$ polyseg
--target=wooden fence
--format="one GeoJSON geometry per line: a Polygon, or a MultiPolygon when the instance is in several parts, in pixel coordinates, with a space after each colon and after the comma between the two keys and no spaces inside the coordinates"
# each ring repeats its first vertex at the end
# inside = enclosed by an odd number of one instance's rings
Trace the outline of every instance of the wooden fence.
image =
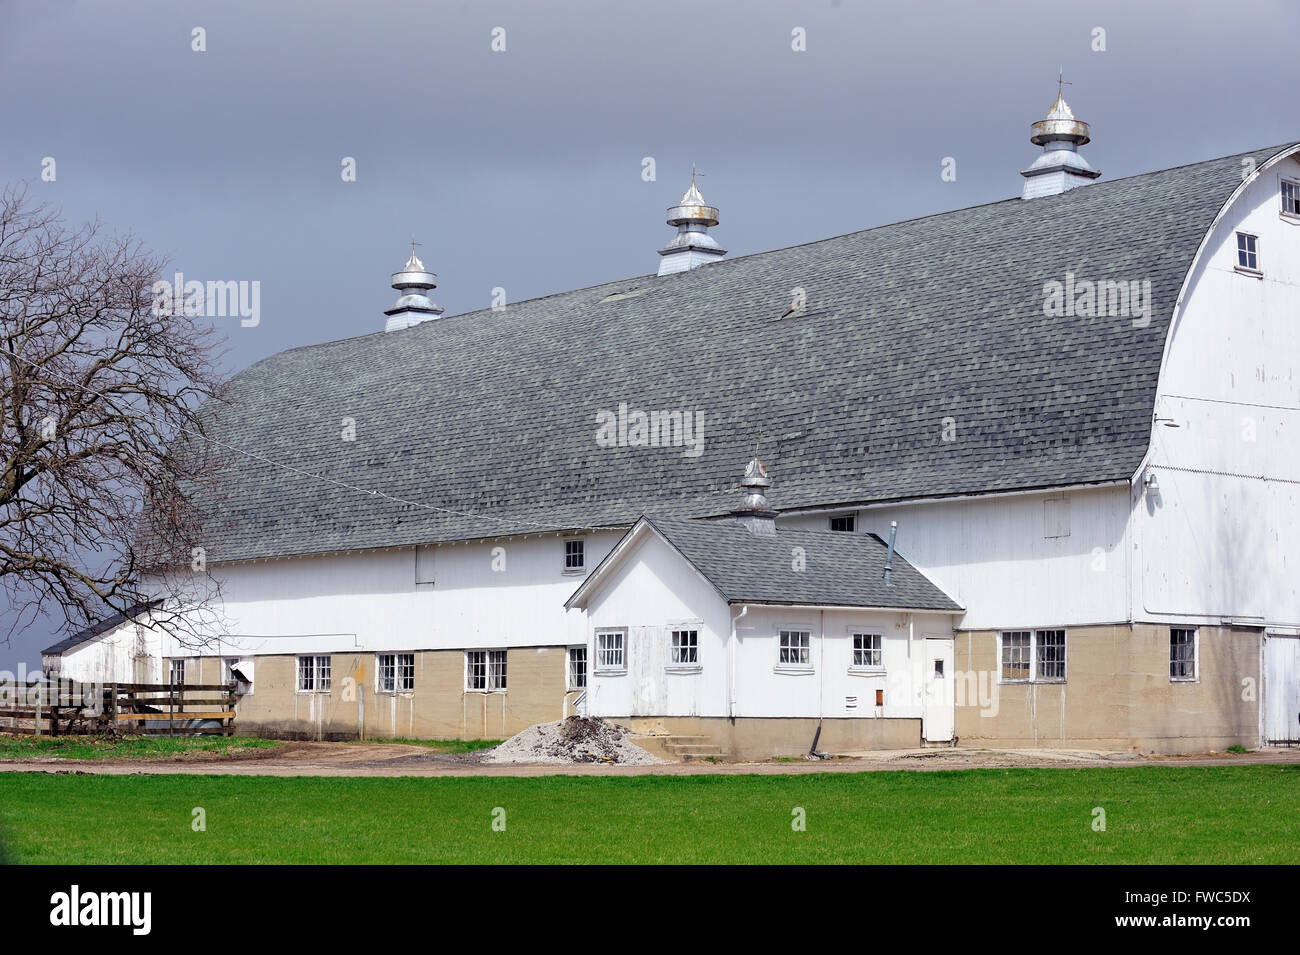
{"type": "Polygon", "coordinates": [[[234,684],[207,684],[79,683],[65,680],[49,679],[27,683],[0,683],[0,733],[48,735],[89,734],[172,735],[232,735],[237,698],[234,684]]]}

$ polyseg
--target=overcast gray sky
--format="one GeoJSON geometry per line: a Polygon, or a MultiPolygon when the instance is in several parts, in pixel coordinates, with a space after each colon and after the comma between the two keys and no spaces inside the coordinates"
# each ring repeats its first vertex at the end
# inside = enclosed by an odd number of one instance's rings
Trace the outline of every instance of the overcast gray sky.
{"type": "MultiPolygon", "coordinates": [[[[495,286],[512,301],[654,271],[671,230],[663,220],[698,162],[704,196],[722,211],[715,235],[732,256],[795,244],[926,214],[1019,195],[1022,170],[1038,152],[1027,135],[1055,97],[1058,67],[1065,71],[1067,100],[1094,133],[1085,155],[1109,179],[1300,139],[1296,86],[1300,4],[1292,0],[1090,0],[1086,2],[680,2],[361,2],[357,0],[133,0],[129,3],[0,0],[0,85],[5,97],[0,182],[24,181],[76,222],[98,214],[112,228],[133,231],[189,278],[261,282],[261,322],[253,329],[225,319],[230,372],[281,349],[377,331],[395,294],[387,285],[417,237],[423,262],[440,277],[434,298],[452,314],[488,306],[495,286]],[[939,178],[943,157],[956,158],[956,182],[939,178]],[[356,159],[356,182],[340,176],[344,156],[356,159]],[[56,181],[40,180],[44,158],[55,159],[56,181]],[[642,180],[644,158],[655,159],[657,181],[642,180]],[[204,30],[205,52],[192,50],[194,28],[204,30]],[[806,34],[806,50],[791,49],[796,27],[806,34]],[[497,27],[504,29],[505,51],[491,49],[497,27]]],[[[37,664],[51,631],[40,626],[0,651],[0,668],[37,664]]]]}

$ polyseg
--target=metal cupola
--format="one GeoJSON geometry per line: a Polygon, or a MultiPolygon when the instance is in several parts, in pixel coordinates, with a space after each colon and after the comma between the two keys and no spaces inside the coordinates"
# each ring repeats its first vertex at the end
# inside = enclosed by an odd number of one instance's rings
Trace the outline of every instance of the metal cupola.
{"type": "Polygon", "coordinates": [[[392,274],[392,287],[401,293],[395,304],[384,312],[388,316],[385,331],[400,330],[425,321],[436,319],[444,313],[444,308],[435,304],[426,293],[436,288],[436,275],[427,270],[414,251],[416,243],[412,242],[411,254],[401,271],[392,274]]]}
{"type": "Polygon", "coordinates": [[[688,270],[720,258],[727,253],[708,233],[708,228],[719,223],[719,210],[707,204],[697,188],[694,171],[690,185],[677,205],[667,208],[667,224],[677,227],[679,233],[658,253],[662,256],[657,274],[661,276],[688,270]]]}
{"type": "Polygon", "coordinates": [[[1026,199],[1059,194],[1070,189],[1089,184],[1100,176],[1101,172],[1093,167],[1076,150],[1090,141],[1090,131],[1087,123],[1077,119],[1064,99],[1061,87],[1065,81],[1058,79],[1058,96],[1045,117],[1031,125],[1031,143],[1043,147],[1043,154],[1020,174],[1026,178],[1021,199],[1026,199]]]}

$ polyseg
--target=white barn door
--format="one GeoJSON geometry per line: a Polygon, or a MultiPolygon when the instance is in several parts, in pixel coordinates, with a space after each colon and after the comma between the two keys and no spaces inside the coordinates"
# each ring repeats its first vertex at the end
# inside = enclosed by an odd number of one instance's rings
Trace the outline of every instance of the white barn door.
{"type": "Polygon", "coordinates": [[[954,734],[955,705],[953,663],[954,659],[954,640],[950,637],[928,637],[924,638],[923,680],[924,691],[922,731],[925,742],[951,742],[954,734]]]}
{"type": "Polygon", "coordinates": [[[1263,734],[1265,743],[1300,743],[1300,636],[1270,634],[1266,635],[1264,647],[1263,734]]]}

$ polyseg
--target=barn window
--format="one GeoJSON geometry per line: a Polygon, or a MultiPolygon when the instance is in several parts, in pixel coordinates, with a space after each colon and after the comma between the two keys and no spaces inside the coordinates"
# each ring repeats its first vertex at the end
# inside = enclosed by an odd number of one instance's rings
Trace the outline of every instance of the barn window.
{"type": "Polygon", "coordinates": [[[317,656],[298,656],[297,661],[297,688],[299,692],[329,692],[331,687],[331,658],[327,654],[317,656]]]}
{"type": "Polygon", "coordinates": [[[505,650],[495,650],[487,651],[466,651],[466,690],[489,692],[507,690],[507,659],[505,650]]]}
{"type": "Polygon", "coordinates": [[[378,654],[377,659],[377,690],[383,693],[412,692],[414,688],[414,653],[406,654],[378,654]]]}
{"type": "Polygon", "coordinates": [[[1194,682],[1197,678],[1198,647],[1197,632],[1196,628],[1170,628],[1170,681],[1194,682]]]}
{"type": "Polygon", "coordinates": [[[1031,677],[1031,633],[1027,631],[1009,631],[1001,634],[1001,663],[1000,680],[1005,681],[1029,681],[1031,677]]]}
{"type": "Polygon", "coordinates": [[[785,629],[779,631],[779,655],[778,664],[785,666],[810,666],[810,640],[811,634],[809,630],[785,629]]]}
{"type": "Polygon", "coordinates": [[[860,632],[852,634],[852,666],[856,668],[881,668],[883,664],[882,646],[883,636],[878,633],[870,633],[860,632]]]}
{"type": "Polygon", "coordinates": [[[625,648],[624,644],[625,632],[621,630],[606,630],[597,632],[596,637],[597,649],[596,670],[623,670],[625,666],[625,648]]]}
{"type": "Polygon", "coordinates": [[[683,666],[698,665],[698,630],[671,630],[671,648],[670,661],[672,665],[683,666]]]}
{"type": "Polygon", "coordinates": [[[1046,629],[1033,631],[1006,631],[999,635],[1000,682],[1064,682],[1066,678],[1066,645],[1067,637],[1065,629],[1046,629]]]}
{"type": "Polygon", "coordinates": [[[567,689],[572,690],[584,689],[587,684],[587,647],[569,647],[567,655],[567,689]]]}
{"type": "Polygon", "coordinates": [[[1058,538],[1069,537],[1071,532],[1070,517],[1070,501],[1063,493],[1048,496],[1044,501],[1044,538],[1058,538]]]}
{"type": "Polygon", "coordinates": [[[581,539],[564,540],[565,553],[564,560],[564,572],[569,573],[580,572],[585,569],[585,541],[581,539]]]}
{"type": "Polygon", "coordinates": [[[1258,258],[1258,236],[1242,232],[1236,232],[1237,242],[1238,268],[1254,272],[1259,271],[1258,258]]]}
{"type": "Polygon", "coordinates": [[[1282,214],[1289,216],[1300,217],[1300,182],[1292,180],[1282,179],[1281,186],[1282,214]]]}
{"type": "Polygon", "coordinates": [[[486,664],[486,651],[466,651],[466,689],[471,690],[485,690],[487,685],[486,664]]]}
{"type": "Polygon", "coordinates": [[[1066,677],[1066,633],[1062,628],[1052,630],[1040,630],[1035,633],[1035,651],[1036,679],[1043,681],[1064,681],[1066,677]]]}
{"type": "Polygon", "coordinates": [[[174,659],[170,661],[170,684],[181,684],[185,682],[185,659],[174,659]]]}
{"type": "Polygon", "coordinates": [[[830,531],[853,532],[855,529],[855,514],[832,516],[830,519],[830,531]]]}
{"type": "Polygon", "coordinates": [[[506,651],[488,651],[488,673],[489,689],[499,691],[507,690],[507,658],[506,651]]]}

